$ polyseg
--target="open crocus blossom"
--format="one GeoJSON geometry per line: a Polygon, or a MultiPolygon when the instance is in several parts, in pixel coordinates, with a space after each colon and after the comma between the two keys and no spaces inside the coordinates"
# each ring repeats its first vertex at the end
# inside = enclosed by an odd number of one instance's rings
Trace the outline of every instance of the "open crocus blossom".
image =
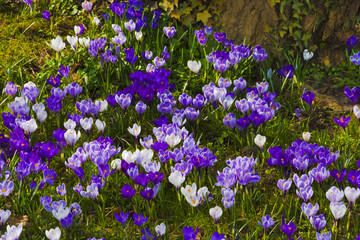
{"type": "Polygon", "coordinates": [[[156,226],[155,229],[156,233],[160,236],[163,236],[165,234],[166,228],[165,224],[164,223],[160,223],[162,224],[156,226]]]}
{"type": "Polygon", "coordinates": [[[215,223],[219,223],[221,217],[223,213],[222,209],[220,208],[222,207],[217,206],[213,208],[212,208],[209,210],[210,216],[214,219],[215,223]]]}
{"type": "Polygon", "coordinates": [[[45,231],[46,237],[50,240],[59,240],[61,236],[61,231],[59,227],[57,227],[54,229],[47,230],[45,231]]]}
{"type": "Polygon", "coordinates": [[[341,201],[344,196],[344,191],[340,190],[335,186],[332,186],[326,193],[326,197],[332,202],[337,202],[341,201]]]}
{"type": "Polygon", "coordinates": [[[313,57],[314,53],[313,52],[309,52],[308,49],[305,49],[303,53],[303,55],[304,61],[308,61],[309,60],[313,57]]]}
{"type": "Polygon", "coordinates": [[[341,116],[340,119],[336,117],[334,117],[334,119],[335,123],[339,125],[340,127],[345,128],[347,126],[351,119],[350,116],[346,117],[346,118],[343,116],[341,116]]]}
{"type": "Polygon", "coordinates": [[[275,223],[273,219],[268,215],[267,215],[263,217],[262,218],[262,222],[258,221],[258,224],[263,227],[264,227],[265,230],[274,225],[275,223]]]}
{"type": "Polygon", "coordinates": [[[287,224],[284,219],[284,217],[282,214],[282,221],[281,230],[285,233],[289,240],[293,239],[291,238],[292,234],[294,234],[296,230],[296,226],[295,226],[294,222],[291,221],[287,224]]]}
{"type": "Polygon", "coordinates": [[[65,48],[65,42],[63,42],[62,38],[59,36],[55,37],[57,38],[51,40],[51,44],[46,43],[51,47],[55,50],[55,51],[60,52],[65,48]]]}
{"type": "Polygon", "coordinates": [[[335,221],[337,221],[343,217],[345,215],[346,211],[346,206],[344,202],[331,202],[330,204],[330,208],[333,215],[335,219],[335,221]]]}
{"type": "Polygon", "coordinates": [[[188,68],[193,72],[197,74],[198,74],[199,71],[201,67],[201,63],[200,61],[196,62],[198,61],[193,61],[189,60],[187,63],[188,68]]]}
{"type": "Polygon", "coordinates": [[[130,134],[131,134],[136,138],[137,138],[141,131],[141,126],[138,126],[135,122],[132,128],[129,127],[128,130],[130,134]]]}

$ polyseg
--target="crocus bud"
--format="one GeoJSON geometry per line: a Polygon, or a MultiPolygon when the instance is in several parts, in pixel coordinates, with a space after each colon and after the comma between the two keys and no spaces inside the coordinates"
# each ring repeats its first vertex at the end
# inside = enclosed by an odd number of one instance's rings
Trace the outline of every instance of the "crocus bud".
{"type": "Polygon", "coordinates": [[[166,228],[165,224],[164,223],[160,223],[162,224],[156,226],[155,229],[156,233],[160,236],[163,236],[165,234],[166,228]]]}
{"type": "Polygon", "coordinates": [[[67,143],[73,147],[81,136],[81,132],[79,130],[77,134],[76,131],[72,129],[69,129],[65,132],[64,137],[67,143]]]}
{"type": "Polygon", "coordinates": [[[311,136],[310,132],[303,132],[303,138],[307,143],[309,141],[311,136]]]}
{"type": "Polygon", "coordinates": [[[185,180],[185,176],[179,171],[174,170],[176,171],[172,172],[168,178],[170,183],[172,183],[178,190],[180,186],[185,180]]]}
{"type": "Polygon", "coordinates": [[[98,119],[97,119],[95,123],[95,125],[100,133],[102,134],[104,133],[104,129],[106,125],[106,124],[105,122],[98,119]]]}

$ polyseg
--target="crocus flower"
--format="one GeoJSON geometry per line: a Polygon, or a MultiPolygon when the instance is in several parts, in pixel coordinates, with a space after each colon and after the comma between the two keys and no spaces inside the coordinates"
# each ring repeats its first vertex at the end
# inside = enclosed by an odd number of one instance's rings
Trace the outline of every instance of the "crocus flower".
{"type": "Polygon", "coordinates": [[[187,227],[184,227],[183,229],[184,239],[187,240],[195,240],[196,238],[196,236],[198,232],[198,227],[194,233],[194,231],[191,226],[187,227]]]}
{"type": "Polygon", "coordinates": [[[303,55],[304,61],[308,61],[309,60],[313,57],[314,53],[313,52],[309,52],[308,49],[305,49],[303,53],[303,55]]]}
{"type": "Polygon", "coordinates": [[[334,117],[334,119],[335,123],[339,125],[340,127],[345,128],[347,126],[351,119],[350,116],[346,117],[346,118],[343,116],[341,116],[340,119],[336,117],[334,117]]]}
{"type": "Polygon", "coordinates": [[[283,192],[284,199],[287,192],[290,188],[292,184],[292,180],[289,178],[288,180],[284,179],[279,179],[277,183],[277,187],[283,192]]]}
{"type": "Polygon", "coordinates": [[[59,240],[61,236],[61,229],[60,231],[59,227],[57,227],[54,229],[47,230],[45,231],[46,237],[50,240],[59,240]]]}
{"type": "Polygon", "coordinates": [[[168,178],[170,183],[172,183],[178,190],[180,186],[185,180],[185,176],[182,173],[178,171],[175,171],[171,173],[168,178]]]}
{"type": "Polygon", "coordinates": [[[215,207],[210,209],[209,211],[210,215],[214,220],[214,221],[216,224],[220,222],[220,219],[223,213],[223,212],[221,208],[222,207],[217,206],[215,207]]]}
{"type": "Polygon", "coordinates": [[[129,216],[129,212],[128,211],[125,215],[122,211],[120,214],[120,215],[117,213],[114,214],[116,220],[120,222],[124,227],[125,229],[125,225],[127,220],[129,216]]]}
{"type": "Polygon", "coordinates": [[[94,25],[99,25],[100,23],[100,19],[98,17],[94,17],[92,23],[96,24],[94,25]]]}
{"type": "Polygon", "coordinates": [[[95,123],[95,125],[99,132],[102,134],[104,133],[104,129],[106,125],[106,124],[105,122],[98,119],[97,119],[95,123]]]}
{"type": "Polygon", "coordinates": [[[258,133],[254,140],[255,144],[261,149],[259,150],[263,150],[264,145],[266,141],[266,137],[259,134],[258,133]]]}
{"type": "Polygon", "coordinates": [[[330,204],[330,208],[333,215],[335,219],[335,221],[337,221],[343,217],[345,215],[346,211],[346,206],[344,202],[331,202],[330,204]]]}
{"type": "Polygon", "coordinates": [[[22,122],[20,125],[21,128],[29,135],[34,132],[37,128],[38,127],[35,119],[30,119],[30,120],[22,122]]]}
{"type": "Polygon", "coordinates": [[[15,225],[11,226],[9,225],[7,226],[5,234],[0,237],[3,239],[7,239],[18,240],[20,237],[23,227],[21,222],[17,227],[15,225]]]}
{"type": "Polygon", "coordinates": [[[173,27],[164,27],[163,29],[164,33],[167,37],[171,38],[175,35],[176,29],[173,27]]]}
{"type": "Polygon", "coordinates": [[[148,218],[147,216],[145,219],[143,214],[138,215],[138,214],[134,212],[133,215],[134,224],[140,227],[142,225],[147,222],[148,218]]]}
{"type": "Polygon", "coordinates": [[[137,138],[141,131],[141,126],[138,126],[135,122],[132,128],[129,127],[128,130],[130,134],[131,134],[136,138],[137,138]]]}
{"type": "Polygon", "coordinates": [[[2,210],[1,208],[0,213],[0,228],[4,226],[5,223],[10,216],[11,215],[11,211],[9,210],[2,210]]]}
{"type": "Polygon", "coordinates": [[[280,68],[277,70],[279,75],[283,77],[291,79],[292,77],[293,79],[294,68],[295,67],[291,64],[283,66],[280,70],[280,68]]]}
{"type": "Polygon", "coordinates": [[[360,97],[360,89],[359,87],[355,87],[351,89],[347,86],[345,86],[344,91],[345,96],[351,101],[352,105],[353,105],[357,102],[360,97]]]}
{"type": "Polygon", "coordinates": [[[56,189],[57,193],[61,196],[65,196],[66,194],[66,188],[64,182],[63,184],[58,186],[56,189]]]}
{"type": "Polygon", "coordinates": [[[14,183],[11,181],[6,180],[0,183],[0,195],[6,197],[8,197],[13,190],[14,188],[14,183]]]}
{"type": "Polygon", "coordinates": [[[281,229],[287,236],[289,240],[293,239],[291,238],[292,234],[294,234],[296,230],[296,226],[295,225],[293,221],[292,223],[292,221],[287,224],[285,222],[283,214],[282,217],[282,222],[281,229]]]}
{"type": "Polygon", "coordinates": [[[356,36],[352,35],[352,36],[348,38],[346,42],[349,47],[349,48],[353,48],[359,41],[359,40],[356,36]]]}
{"type": "Polygon", "coordinates": [[[309,187],[299,188],[299,190],[296,190],[296,194],[306,202],[312,197],[313,193],[312,187],[311,186],[307,186],[309,187]]]}
{"type": "Polygon", "coordinates": [[[91,129],[93,124],[93,118],[89,117],[90,118],[84,118],[80,119],[80,124],[82,127],[86,132],[90,132],[91,129]]]}
{"type": "Polygon", "coordinates": [[[304,95],[301,96],[302,100],[306,102],[310,107],[310,111],[312,111],[312,103],[314,99],[315,98],[314,93],[313,93],[309,91],[306,92],[302,94],[304,95]]]}
{"type": "Polygon", "coordinates": [[[67,143],[73,147],[74,147],[76,143],[81,136],[81,132],[79,130],[76,134],[76,131],[72,129],[69,129],[65,132],[64,137],[67,143]]]}
{"type": "Polygon", "coordinates": [[[12,96],[15,96],[16,92],[17,92],[18,88],[16,85],[11,82],[8,82],[5,88],[5,93],[12,96]]]}
{"type": "Polygon", "coordinates": [[[156,233],[160,236],[163,236],[165,234],[166,228],[165,224],[164,223],[160,223],[162,224],[156,226],[155,229],[156,233]]]}
{"type": "Polygon", "coordinates": [[[262,222],[258,221],[258,224],[263,227],[265,228],[265,230],[274,225],[275,223],[273,219],[268,215],[267,215],[263,217],[262,218],[262,222]]]}
{"type": "Polygon", "coordinates": [[[50,16],[51,16],[49,12],[45,10],[43,10],[42,15],[43,19],[48,20],[50,20],[50,16]]]}
{"type": "Polygon", "coordinates": [[[201,63],[199,60],[198,62],[189,60],[187,63],[188,68],[195,73],[198,74],[199,71],[201,67],[201,63]]]}
{"type": "Polygon", "coordinates": [[[319,208],[319,206],[317,202],[315,205],[310,204],[312,203],[305,204],[307,203],[303,203],[301,206],[301,208],[305,215],[309,218],[310,218],[316,214],[319,208]]]}
{"type": "Polygon", "coordinates": [[[215,233],[211,236],[211,240],[225,240],[225,236],[222,234],[217,233],[219,232],[213,232],[215,233]]]}
{"type": "Polygon", "coordinates": [[[63,42],[62,38],[59,36],[55,37],[57,38],[51,40],[51,44],[46,43],[51,47],[55,50],[55,51],[60,52],[65,48],[65,42],[63,42]]]}
{"type": "Polygon", "coordinates": [[[347,169],[345,168],[341,170],[343,171],[340,172],[336,169],[335,169],[332,171],[330,171],[330,175],[340,183],[341,183],[343,179],[346,175],[347,169]]]}
{"type": "Polygon", "coordinates": [[[358,188],[354,189],[356,188],[346,187],[345,190],[345,195],[348,201],[349,201],[349,205],[350,211],[351,211],[355,203],[355,202],[360,195],[360,189],[358,188]]]}
{"type": "Polygon", "coordinates": [[[340,190],[335,186],[332,186],[326,193],[326,197],[332,202],[337,202],[341,201],[344,196],[344,191],[340,190]]]}
{"type": "Polygon", "coordinates": [[[311,136],[310,132],[303,132],[303,138],[307,143],[309,141],[311,136]]]}
{"type": "Polygon", "coordinates": [[[360,64],[360,52],[356,53],[351,56],[350,57],[351,62],[355,64],[357,66],[359,66],[360,64]]]}
{"type": "Polygon", "coordinates": [[[222,33],[215,32],[214,35],[215,40],[220,43],[224,41],[226,38],[226,33],[222,32],[222,33]]]}
{"type": "Polygon", "coordinates": [[[326,222],[325,218],[323,214],[319,214],[321,215],[316,215],[312,217],[310,217],[310,222],[315,228],[319,233],[324,227],[325,229],[326,223],[326,222]]]}
{"type": "Polygon", "coordinates": [[[134,31],[136,26],[135,22],[131,19],[130,21],[124,23],[124,27],[129,31],[132,32],[134,31]]]}
{"type": "Polygon", "coordinates": [[[92,5],[92,3],[87,1],[88,0],[85,0],[82,4],[82,8],[89,12],[91,11],[93,3],[92,5]]]}
{"type": "Polygon", "coordinates": [[[324,232],[320,234],[319,232],[316,232],[316,239],[319,240],[331,240],[331,232],[327,232],[329,233],[327,234],[324,232]]]}

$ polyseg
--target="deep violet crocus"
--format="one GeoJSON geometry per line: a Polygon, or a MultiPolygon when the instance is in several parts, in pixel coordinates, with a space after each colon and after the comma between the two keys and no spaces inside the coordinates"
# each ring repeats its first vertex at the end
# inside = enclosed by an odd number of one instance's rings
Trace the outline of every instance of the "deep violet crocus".
{"type": "Polygon", "coordinates": [[[196,236],[198,232],[198,227],[195,232],[194,230],[193,230],[191,226],[187,227],[184,227],[183,229],[184,239],[187,240],[195,240],[196,238],[196,236]]]}
{"type": "Polygon", "coordinates": [[[51,16],[49,12],[45,10],[43,10],[42,15],[43,19],[51,21],[50,20],[50,16],[51,16]]]}
{"type": "Polygon", "coordinates": [[[126,184],[122,187],[121,194],[121,195],[123,198],[130,199],[136,194],[136,190],[131,186],[126,184]]]}
{"type": "Polygon", "coordinates": [[[296,226],[295,226],[294,222],[290,221],[288,224],[286,223],[285,222],[284,216],[282,214],[282,221],[281,230],[285,233],[289,240],[293,239],[291,238],[292,234],[294,234],[296,230],[296,226]]]}
{"type": "Polygon", "coordinates": [[[127,220],[129,216],[129,212],[128,211],[125,215],[122,211],[120,214],[116,213],[114,215],[116,220],[120,222],[124,227],[125,229],[125,225],[127,220]]]}
{"type": "Polygon", "coordinates": [[[310,107],[310,111],[312,111],[312,103],[314,99],[315,96],[313,95],[315,94],[309,91],[306,92],[302,94],[304,95],[301,96],[302,100],[306,102],[310,107]]]}
{"type": "Polygon", "coordinates": [[[345,118],[344,116],[341,116],[340,119],[336,117],[334,117],[334,119],[335,123],[339,125],[340,127],[345,128],[347,126],[351,119],[351,117],[349,116],[345,118]]]}
{"type": "Polygon", "coordinates": [[[134,212],[133,215],[134,224],[140,227],[142,225],[147,222],[148,218],[148,217],[145,218],[143,214],[139,214],[138,216],[138,214],[134,212]]]}
{"type": "Polygon", "coordinates": [[[352,105],[354,105],[360,97],[360,89],[359,87],[355,87],[351,89],[349,87],[345,86],[344,91],[345,96],[350,100],[352,105]]]}
{"type": "Polygon", "coordinates": [[[335,168],[332,172],[330,169],[330,175],[340,183],[341,183],[343,179],[346,175],[347,169],[345,168],[341,170],[343,171],[340,172],[336,169],[335,168]]]}
{"type": "Polygon", "coordinates": [[[283,66],[280,70],[280,68],[277,70],[279,75],[283,77],[291,79],[292,77],[293,79],[294,68],[295,67],[291,64],[283,66]]]}

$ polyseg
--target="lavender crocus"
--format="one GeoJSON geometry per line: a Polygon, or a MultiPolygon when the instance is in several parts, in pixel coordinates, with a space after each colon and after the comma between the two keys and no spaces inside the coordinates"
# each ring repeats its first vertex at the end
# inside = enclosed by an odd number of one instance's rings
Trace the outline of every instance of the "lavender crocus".
{"type": "Polygon", "coordinates": [[[283,192],[283,195],[284,199],[287,192],[290,188],[292,184],[292,180],[289,178],[290,179],[285,180],[287,179],[279,179],[277,183],[277,187],[283,192]]]}
{"type": "Polygon", "coordinates": [[[326,223],[326,222],[325,218],[323,214],[319,214],[321,215],[317,215],[310,217],[310,222],[315,228],[319,233],[324,227],[325,229],[326,223]]]}
{"type": "Polygon", "coordinates": [[[262,218],[262,222],[258,221],[258,224],[263,227],[264,227],[265,230],[274,225],[275,223],[273,219],[268,215],[267,215],[263,217],[262,218]]]}
{"type": "Polygon", "coordinates": [[[170,38],[173,38],[175,34],[176,30],[174,27],[164,27],[163,30],[165,35],[170,38]]]}
{"type": "Polygon", "coordinates": [[[120,222],[124,227],[125,229],[125,225],[127,220],[129,216],[129,212],[128,211],[125,215],[124,212],[119,213],[121,214],[115,213],[114,215],[116,220],[120,222]]]}
{"type": "Polygon", "coordinates": [[[319,208],[319,204],[317,203],[314,205],[310,204],[312,203],[305,204],[307,203],[303,203],[301,206],[301,208],[304,213],[309,219],[314,216],[317,212],[319,208]]]}
{"type": "Polygon", "coordinates": [[[5,93],[12,96],[15,96],[16,92],[17,92],[18,88],[16,85],[11,82],[8,82],[5,88],[5,93]]]}

